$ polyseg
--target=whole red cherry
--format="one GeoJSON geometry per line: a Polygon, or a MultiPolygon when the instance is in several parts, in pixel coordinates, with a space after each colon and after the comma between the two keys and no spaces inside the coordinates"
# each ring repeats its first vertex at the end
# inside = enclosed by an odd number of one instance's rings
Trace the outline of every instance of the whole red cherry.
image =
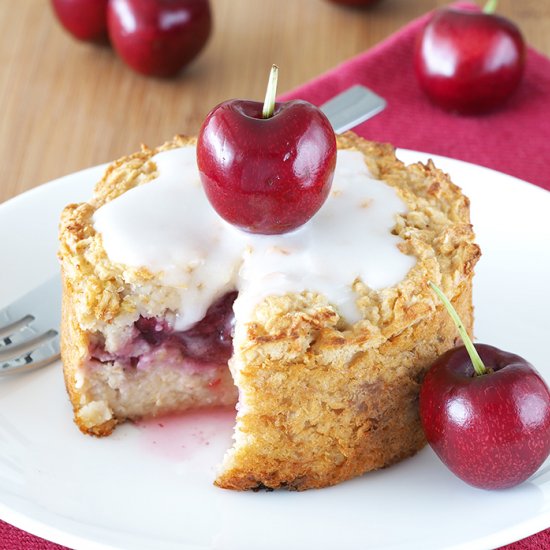
{"type": "Polygon", "coordinates": [[[66,30],[79,40],[94,42],[107,41],[107,10],[108,0],[52,0],[52,5],[57,18],[66,30]]]}
{"type": "Polygon", "coordinates": [[[420,34],[416,44],[415,57],[415,71],[420,85],[432,101],[445,109],[465,114],[481,113],[498,107],[516,90],[522,78],[525,62],[525,43],[517,26],[509,20],[493,13],[496,2],[490,1],[483,12],[466,8],[446,7],[437,11],[420,34]]]}
{"type": "MultiPolygon", "coordinates": [[[[471,485],[485,489],[501,489],[514,486],[526,480],[535,472],[550,454],[550,391],[544,380],[531,364],[521,357],[484,344],[473,345],[462,325],[458,326],[466,345],[448,351],[436,360],[426,375],[420,391],[420,416],[428,442],[439,457],[454,474],[471,485]]],[[[446,307],[453,308],[443,296],[446,307]]],[[[459,317],[452,308],[455,320],[459,317]]]]}
{"type": "Polygon", "coordinates": [[[307,222],[319,209],[326,199],[331,187],[336,161],[336,142],[333,128],[325,115],[316,107],[305,101],[297,100],[275,104],[275,87],[277,68],[273,67],[265,103],[236,99],[221,103],[208,114],[200,130],[197,145],[197,161],[201,180],[208,199],[220,216],[230,223],[248,232],[266,234],[278,234],[293,230],[307,222]]]}
{"type": "Polygon", "coordinates": [[[110,0],[108,8],[108,25],[109,35],[114,48],[122,59],[133,69],[141,74],[163,77],[175,76],[181,69],[192,61],[204,47],[210,35],[212,24],[210,5],[208,0],[110,0]]]}

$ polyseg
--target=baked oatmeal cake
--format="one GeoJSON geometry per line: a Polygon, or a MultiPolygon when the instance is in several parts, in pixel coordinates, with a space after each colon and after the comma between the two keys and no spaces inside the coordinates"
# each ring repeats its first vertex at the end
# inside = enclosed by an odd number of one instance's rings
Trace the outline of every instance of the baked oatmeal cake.
{"type": "Polygon", "coordinates": [[[331,485],[375,469],[385,467],[417,452],[425,443],[418,412],[418,391],[425,372],[436,357],[456,344],[457,334],[452,321],[427,284],[434,281],[452,301],[470,334],[473,326],[472,295],[473,268],[480,254],[470,222],[468,198],[431,162],[406,166],[397,159],[391,146],[366,141],[349,132],[338,137],[338,159],[331,197],[316,216],[302,228],[283,236],[251,236],[227,225],[203,202],[195,161],[195,139],[179,136],[155,150],[147,148],[111,164],[88,203],[68,205],[62,215],[60,230],[63,290],[62,353],[65,380],[77,424],[84,433],[108,436],[118,423],[200,407],[235,404],[238,409],[233,446],[224,457],[215,484],[237,490],[285,487],[300,490],[331,485]]]}

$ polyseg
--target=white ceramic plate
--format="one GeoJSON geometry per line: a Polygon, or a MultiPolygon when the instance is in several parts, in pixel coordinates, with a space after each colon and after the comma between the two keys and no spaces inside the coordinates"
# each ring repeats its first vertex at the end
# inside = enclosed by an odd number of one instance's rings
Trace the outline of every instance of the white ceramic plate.
{"type": "MultiPolygon", "coordinates": [[[[493,548],[524,537],[550,526],[550,467],[548,463],[529,481],[509,491],[485,492],[467,486],[447,471],[429,448],[395,466],[331,488],[296,493],[284,492],[236,493],[212,487],[213,472],[232,436],[231,414],[199,415],[136,426],[130,424],[118,428],[110,438],[99,439],[82,436],[73,424],[59,364],[40,371],[0,381],[0,517],[25,530],[70,547],[82,548],[171,549],[323,549],[347,548],[409,550],[493,548]]],[[[525,356],[550,380],[548,357],[550,256],[550,193],[497,172],[444,158],[434,159],[472,199],[472,216],[483,252],[475,280],[476,332],[478,339],[525,356]]],[[[0,205],[1,266],[0,307],[57,271],[55,255],[58,214],[66,203],[86,199],[102,169],[95,168],[67,176],[0,205]]],[[[405,161],[426,160],[427,155],[401,150],[400,155],[405,161]]]]}

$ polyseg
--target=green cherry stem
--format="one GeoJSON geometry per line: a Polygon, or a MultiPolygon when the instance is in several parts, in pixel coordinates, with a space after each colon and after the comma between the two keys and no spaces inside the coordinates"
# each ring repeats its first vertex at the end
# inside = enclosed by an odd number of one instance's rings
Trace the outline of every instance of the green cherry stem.
{"type": "Polygon", "coordinates": [[[456,326],[469,355],[477,376],[487,374],[488,371],[479,355],[462,322],[458,314],[452,304],[438,287],[430,281],[429,284],[432,289],[438,296],[443,303],[446,309],[453,320],[456,326]]]}
{"type": "Polygon", "coordinates": [[[483,12],[487,14],[491,14],[495,13],[498,4],[498,0],[488,0],[485,5],[483,9],[483,12]]]}
{"type": "Polygon", "coordinates": [[[264,103],[262,113],[264,119],[270,118],[273,114],[275,103],[276,94],[277,88],[278,70],[278,66],[274,64],[271,69],[268,82],[264,103]]]}

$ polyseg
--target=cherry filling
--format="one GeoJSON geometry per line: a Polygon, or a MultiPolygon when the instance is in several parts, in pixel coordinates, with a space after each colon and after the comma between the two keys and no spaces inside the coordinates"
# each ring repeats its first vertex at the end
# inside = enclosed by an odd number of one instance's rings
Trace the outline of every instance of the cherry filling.
{"type": "Polygon", "coordinates": [[[110,353],[105,350],[103,342],[96,342],[92,347],[91,353],[92,358],[103,363],[115,360],[122,361],[134,367],[146,364],[151,357],[160,349],[170,353],[172,357],[177,356],[182,360],[187,359],[195,363],[223,365],[228,363],[233,351],[232,340],[234,323],[233,304],[237,296],[237,292],[231,292],[226,294],[210,306],[204,318],[186,331],[174,331],[163,319],[140,317],[134,324],[134,337],[115,353],[110,353]]]}

